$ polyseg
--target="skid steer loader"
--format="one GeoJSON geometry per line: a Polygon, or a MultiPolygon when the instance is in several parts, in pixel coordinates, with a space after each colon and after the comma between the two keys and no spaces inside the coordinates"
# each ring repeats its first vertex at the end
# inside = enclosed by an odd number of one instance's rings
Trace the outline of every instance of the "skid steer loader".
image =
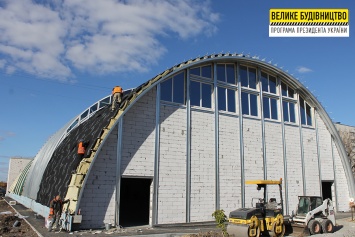
{"type": "Polygon", "coordinates": [[[231,212],[230,211],[228,222],[227,231],[230,235],[234,235],[236,237],[259,237],[260,235],[265,236],[279,237],[283,237],[285,233],[285,224],[289,220],[283,216],[283,209],[282,186],[282,179],[278,180],[254,180],[246,181],[246,184],[256,184],[258,190],[264,189],[264,198],[259,200],[255,207],[249,208],[240,208],[231,212]],[[275,203],[275,198],[271,198],[269,202],[265,202],[267,193],[266,190],[268,185],[278,185],[280,193],[280,203],[275,203]]]}
{"type": "Polygon", "coordinates": [[[321,233],[332,233],[336,224],[334,209],[331,199],[325,199],[323,202],[321,197],[315,196],[299,196],[299,202],[296,214],[295,216],[291,215],[291,224],[293,228],[302,227],[304,234],[309,234],[313,235],[321,233]]]}

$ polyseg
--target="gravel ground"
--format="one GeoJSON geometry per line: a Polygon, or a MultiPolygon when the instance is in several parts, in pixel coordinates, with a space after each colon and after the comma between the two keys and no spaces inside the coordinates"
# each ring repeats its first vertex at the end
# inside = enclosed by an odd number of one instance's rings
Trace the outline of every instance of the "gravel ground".
{"type": "MultiPolygon", "coordinates": [[[[30,217],[28,219],[33,226],[45,237],[52,237],[68,236],[68,234],[73,234],[70,236],[80,237],[97,235],[95,236],[105,236],[109,235],[114,236],[147,236],[154,237],[152,236],[199,237],[222,237],[221,231],[213,226],[205,227],[182,227],[178,228],[174,227],[168,228],[154,228],[148,227],[144,228],[140,227],[123,229],[119,230],[112,229],[108,231],[102,230],[97,230],[83,231],[68,233],[48,232],[44,227],[44,220],[30,217]]],[[[19,218],[16,211],[4,200],[0,200],[0,237],[16,237],[20,236],[29,237],[33,237],[38,236],[34,230],[23,219],[19,218]],[[12,227],[16,220],[20,221],[21,225],[17,227],[12,227]]],[[[345,213],[343,214],[338,214],[337,225],[335,228],[335,232],[331,234],[321,234],[315,236],[319,237],[355,237],[355,220],[352,221],[349,213],[345,213]]],[[[24,215],[32,215],[26,209],[22,210],[17,206],[14,208],[24,215]]],[[[285,236],[296,237],[304,237],[299,233],[294,233],[285,236]]]]}
{"type": "Polygon", "coordinates": [[[9,206],[7,202],[3,199],[1,199],[0,202],[0,237],[21,237],[36,237],[38,236],[33,230],[26,222],[21,216],[17,215],[17,214],[11,206],[9,206]],[[17,220],[17,225],[18,226],[14,227],[14,224],[17,220]]]}

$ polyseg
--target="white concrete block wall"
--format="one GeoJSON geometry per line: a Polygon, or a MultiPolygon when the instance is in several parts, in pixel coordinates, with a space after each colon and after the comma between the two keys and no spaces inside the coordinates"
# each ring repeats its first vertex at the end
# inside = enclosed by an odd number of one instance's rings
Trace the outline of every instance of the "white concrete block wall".
{"type": "MultiPolygon", "coordinates": [[[[265,121],[265,142],[266,158],[267,162],[266,166],[267,172],[267,180],[280,180],[281,177],[284,181],[284,169],[283,152],[282,129],[281,124],[269,121],[265,121]]],[[[267,187],[268,193],[268,198],[276,198],[278,203],[280,201],[279,185],[271,185],[267,187]]],[[[283,198],[285,198],[285,194],[283,191],[283,198]]],[[[283,186],[284,188],[284,183],[283,186]]]]}
{"type": "Polygon", "coordinates": [[[318,129],[319,145],[321,172],[321,179],[327,181],[334,181],[334,171],[332,155],[331,140],[331,136],[327,128],[324,123],[320,118],[318,114],[319,113],[316,113],[316,117],[318,129]]]}
{"type": "MultiPolygon", "coordinates": [[[[243,133],[244,155],[244,164],[245,180],[259,180],[264,179],[264,166],[263,161],[262,138],[261,121],[247,118],[243,118],[243,133]]],[[[263,198],[263,192],[257,190],[255,185],[245,185],[245,206],[250,208],[252,198],[263,198]]]]}
{"type": "Polygon", "coordinates": [[[303,142],[304,152],[304,156],[306,183],[306,195],[322,196],[321,191],[319,175],[318,160],[317,146],[316,135],[316,130],[313,128],[304,128],[303,126],[302,130],[303,142]]]}
{"type": "Polygon", "coordinates": [[[339,211],[349,211],[349,201],[350,195],[348,187],[348,182],[345,175],[343,164],[341,160],[340,155],[334,142],[333,143],[333,152],[335,164],[335,186],[337,194],[337,201],[336,199],[338,209],[336,210],[339,211]]]}
{"type": "Polygon", "coordinates": [[[298,200],[298,196],[303,195],[303,183],[302,170],[301,155],[300,138],[299,127],[291,125],[285,125],[285,133],[286,153],[287,164],[288,186],[288,205],[290,213],[297,208],[298,200]]]}
{"type": "Polygon", "coordinates": [[[211,215],[215,210],[215,129],[214,114],[208,112],[192,111],[191,114],[191,213],[190,218],[191,222],[208,221],[213,220],[211,215]]]}
{"type": "Polygon", "coordinates": [[[154,176],[154,164],[155,148],[156,106],[156,89],[153,88],[136,103],[125,115],[123,119],[122,153],[121,174],[127,176],[154,176]]]}
{"type": "MultiPolygon", "coordinates": [[[[10,158],[8,171],[7,186],[7,190],[10,188],[13,183],[17,177],[21,174],[23,170],[30,161],[34,159],[26,158],[17,158],[13,157],[15,158],[10,158]]],[[[7,192],[9,191],[5,191],[7,192]]]]}
{"type": "Polygon", "coordinates": [[[116,180],[117,134],[117,126],[116,126],[104,144],[94,163],[83,191],[83,194],[80,205],[81,213],[83,217],[82,221],[81,228],[103,228],[106,223],[114,223],[115,217],[115,200],[116,180]]]}
{"type": "Polygon", "coordinates": [[[241,171],[240,148],[239,118],[221,114],[219,117],[219,163],[220,185],[220,209],[223,209],[227,216],[231,210],[232,211],[238,208],[242,207],[241,198],[241,171]]]}
{"type": "Polygon", "coordinates": [[[163,105],[160,106],[160,147],[159,178],[159,188],[158,195],[159,199],[158,204],[158,224],[175,223],[181,223],[186,222],[186,152],[187,136],[186,132],[187,122],[186,108],[181,108],[163,105]]]}

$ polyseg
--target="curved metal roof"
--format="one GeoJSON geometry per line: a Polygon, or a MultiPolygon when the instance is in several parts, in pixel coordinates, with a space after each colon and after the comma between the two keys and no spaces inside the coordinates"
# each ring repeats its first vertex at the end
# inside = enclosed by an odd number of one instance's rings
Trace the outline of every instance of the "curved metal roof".
{"type": "MultiPolygon", "coordinates": [[[[312,94],[312,93],[297,80],[287,73],[273,65],[246,55],[240,54],[214,54],[193,59],[174,66],[166,70],[145,83],[130,91],[125,93],[120,107],[113,112],[110,111],[108,106],[102,108],[102,112],[98,113],[101,118],[101,122],[95,132],[91,134],[87,133],[86,136],[95,139],[91,144],[87,156],[77,164],[75,162],[76,168],[73,172],[70,170],[65,172],[72,172],[72,178],[60,185],[67,187],[66,198],[71,198],[76,201],[70,202],[69,208],[72,213],[77,211],[86,181],[89,173],[98,153],[115,126],[118,124],[120,118],[143,96],[151,89],[155,87],[159,82],[175,74],[188,68],[214,62],[220,63],[231,62],[238,62],[255,65],[268,70],[282,77],[284,81],[295,89],[303,96],[305,100],[311,103],[318,112],[333,137],[340,154],[348,182],[348,186],[351,196],[355,196],[355,185],[350,166],[347,161],[346,153],[339,135],[333,123],[320,103],[312,94]]],[[[24,190],[22,194],[35,200],[39,191],[41,182],[48,182],[47,177],[43,177],[45,170],[49,168],[48,163],[54,155],[56,149],[67,149],[66,146],[72,146],[78,137],[78,132],[90,128],[90,123],[96,118],[89,118],[82,123],[78,123],[71,127],[82,114],[79,114],[51,137],[37,155],[29,171],[24,190]],[[63,134],[74,132],[71,136],[75,136],[75,139],[64,139],[63,134]]],[[[56,155],[57,163],[65,162],[73,158],[68,158],[73,151],[61,152],[58,150],[56,155]],[[67,153],[68,157],[64,157],[67,153]]],[[[51,182],[55,182],[55,178],[51,177],[51,182]]]]}
{"type": "MultiPolygon", "coordinates": [[[[118,124],[120,118],[143,96],[151,89],[157,85],[161,81],[187,68],[201,65],[212,62],[222,63],[227,62],[239,62],[256,65],[266,69],[282,77],[284,82],[291,86],[295,89],[303,96],[306,101],[311,102],[315,109],[318,111],[319,115],[329,130],[334,139],[336,145],[340,153],[341,161],[342,161],[346,177],[348,181],[348,188],[351,196],[355,196],[355,184],[351,168],[347,160],[346,152],[341,139],[335,126],[325,110],[321,104],[311,92],[300,82],[298,80],[281,69],[271,64],[254,57],[249,57],[248,55],[240,54],[220,53],[222,54],[216,54],[195,58],[176,65],[170,68],[133,90],[122,103],[120,109],[110,122],[110,128],[116,127],[114,126],[118,124]]],[[[112,131],[111,129],[100,138],[101,141],[97,148],[99,151],[112,131]]],[[[78,198],[78,204],[80,203],[82,192],[91,169],[91,165],[88,170],[85,178],[80,188],[82,188],[78,198]]],[[[90,163],[94,163],[98,153],[94,152],[90,158],[90,163]]],[[[75,204],[72,208],[77,211],[78,205],[75,204]]]]}

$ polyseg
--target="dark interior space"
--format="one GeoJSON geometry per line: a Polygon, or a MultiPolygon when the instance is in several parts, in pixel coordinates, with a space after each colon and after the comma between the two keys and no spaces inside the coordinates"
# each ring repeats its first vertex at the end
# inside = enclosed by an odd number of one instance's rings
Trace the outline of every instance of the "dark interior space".
{"type": "Polygon", "coordinates": [[[332,201],[332,196],[331,187],[333,183],[334,182],[328,181],[322,181],[322,192],[323,200],[327,198],[331,199],[332,201]]]}
{"type": "Polygon", "coordinates": [[[153,179],[131,178],[121,178],[121,190],[119,222],[121,226],[126,227],[130,226],[149,225],[149,213],[150,191],[150,186],[153,179]]]}

